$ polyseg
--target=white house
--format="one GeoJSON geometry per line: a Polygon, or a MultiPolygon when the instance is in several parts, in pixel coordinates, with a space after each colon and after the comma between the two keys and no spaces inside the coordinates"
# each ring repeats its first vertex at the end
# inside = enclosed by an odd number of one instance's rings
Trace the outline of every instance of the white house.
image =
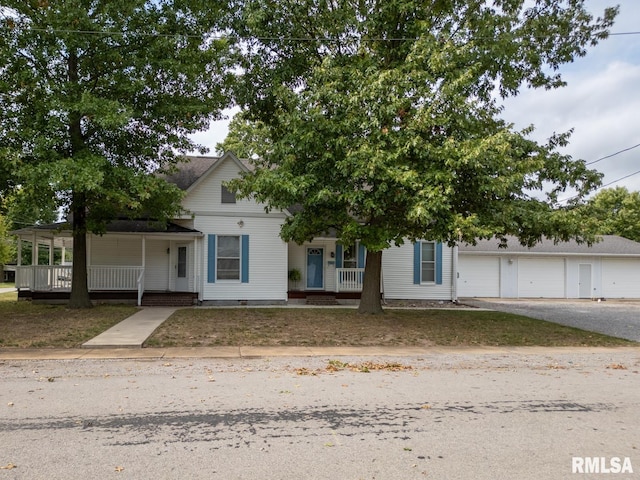
{"type": "Polygon", "coordinates": [[[458,297],[546,298],[640,298],[640,243],[617,236],[603,235],[599,242],[590,246],[572,241],[555,244],[548,239],[530,248],[522,246],[514,237],[508,240],[508,248],[498,248],[498,240],[481,240],[475,246],[462,244],[459,248],[458,271],[458,297]]]}
{"type": "MultiPolygon", "coordinates": [[[[115,220],[108,225],[106,235],[88,235],[87,257],[89,290],[95,300],[134,300],[141,304],[173,303],[254,304],[279,304],[317,294],[330,294],[340,299],[359,298],[364,271],[365,249],[360,245],[342,246],[332,237],[317,238],[303,245],[285,243],[279,236],[281,225],[290,213],[286,211],[265,212],[264,206],[250,199],[238,199],[222,185],[249,168],[232,153],[219,157],[192,157],[178,166],[178,171],[168,179],[185,191],[183,206],[187,213],[164,228],[143,221],[115,220]],[[288,282],[288,271],[297,269],[301,275],[300,282],[288,282]]],[[[425,241],[390,249],[383,254],[383,279],[380,293],[391,299],[455,299],[454,251],[437,242],[425,241]]],[[[19,248],[33,248],[32,258],[37,262],[39,249],[45,248],[50,252],[48,265],[18,265],[16,282],[21,297],[48,300],[62,300],[68,297],[71,284],[72,265],[54,265],[54,249],[72,249],[72,239],[68,224],[54,224],[27,228],[14,232],[20,237],[19,248]]]]}
{"type": "MultiPolygon", "coordinates": [[[[185,190],[183,206],[187,213],[162,228],[144,221],[113,220],[103,236],[89,235],[87,242],[88,286],[93,300],[134,301],[139,304],[281,304],[321,295],[341,300],[360,298],[366,253],[362,244],[342,245],[332,236],[319,237],[302,245],[284,243],[279,234],[282,224],[290,213],[286,211],[265,211],[264,206],[251,199],[238,199],[222,185],[249,167],[230,152],[221,157],[189,157],[168,180],[185,190]],[[295,269],[302,275],[299,281],[289,281],[289,273],[295,269]]],[[[507,249],[499,249],[497,240],[480,242],[475,246],[464,245],[454,248],[427,240],[390,248],[383,253],[381,292],[385,299],[457,301],[457,297],[640,298],[640,243],[606,235],[602,241],[590,247],[573,243],[557,244],[546,242],[530,249],[522,247],[512,238],[507,249]]],[[[33,248],[33,264],[16,266],[16,284],[21,298],[52,301],[68,298],[71,285],[72,267],[67,262],[55,266],[53,251],[73,248],[69,225],[56,224],[31,227],[14,232],[20,237],[19,248],[33,248]],[[49,252],[47,265],[37,265],[38,250],[44,248],[49,252]]]]}

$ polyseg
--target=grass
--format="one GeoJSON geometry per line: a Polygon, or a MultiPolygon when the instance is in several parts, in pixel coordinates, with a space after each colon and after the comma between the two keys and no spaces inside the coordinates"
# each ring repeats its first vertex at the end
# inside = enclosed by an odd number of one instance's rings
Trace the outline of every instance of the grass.
{"type": "Polygon", "coordinates": [[[0,347],[37,348],[75,348],[131,315],[137,310],[135,307],[122,305],[101,305],[90,309],[74,310],[58,305],[35,304],[25,301],[18,302],[16,292],[0,294],[0,347]]]}
{"type": "MultiPolygon", "coordinates": [[[[212,308],[208,309],[180,309],[157,329],[145,345],[149,347],[245,346],[484,346],[628,346],[636,343],[625,340],[507,313],[456,309],[388,310],[382,316],[361,316],[353,309],[238,308],[233,309],[212,308]]],[[[18,301],[16,292],[0,294],[0,347],[35,348],[75,348],[134,313],[136,307],[121,305],[102,305],[86,310],[73,310],[66,307],[18,301]]]]}
{"type": "Polygon", "coordinates": [[[180,309],[158,328],[144,345],[158,347],[187,346],[432,346],[611,346],[634,345],[634,342],[521,316],[497,312],[452,309],[434,310],[387,310],[383,316],[360,316],[352,309],[329,309],[242,308],[236,309],[180,309]]]}
{"type": "Polygon", "coordinates": [[[0,282],[0,289],[5,288],[15,288],[15,284],[14,283],[10,283],[0,282]]]}

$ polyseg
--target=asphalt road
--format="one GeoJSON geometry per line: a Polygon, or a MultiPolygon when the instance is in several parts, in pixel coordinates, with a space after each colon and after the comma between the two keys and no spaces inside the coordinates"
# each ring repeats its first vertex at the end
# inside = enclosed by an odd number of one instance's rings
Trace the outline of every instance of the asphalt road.
{"type": "Polygon", "coordinates": [[[587,300],[515,299],[461,299],[460,302],[464,304],[506,312],[513,313],[592,331],[640,342],[640,301],[610,300],[602,302],[587,300]]]}
{"type": "Polygon", "coordinates": [[[9,479],[405,479],[536,479],[601,478],[572,474],[573,457],[591,456],[627,459],[634,473],[604,476],[623,479],[640,478],[640,349],[612,349],[589,353],[585,350],[553,354],[444,354],[397,358],[340,358],[340,362],[398,362],[405,368],[400,371],[325,371],[330,358],[138,361],[130,360],[0,361],[0,480],[9,479]]]}

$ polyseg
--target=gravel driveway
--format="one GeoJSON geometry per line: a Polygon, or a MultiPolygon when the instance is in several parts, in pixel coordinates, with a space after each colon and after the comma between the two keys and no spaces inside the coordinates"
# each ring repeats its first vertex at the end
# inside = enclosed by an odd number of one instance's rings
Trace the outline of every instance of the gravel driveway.
{"type": "Polygon", "coordinates": [[[596,332],[640,342],[640,300],[610,300],[606,301],[576,300],[530,299],[492,299],[460,299],[460,303],[473,306],[522,315],[596,332]]]}

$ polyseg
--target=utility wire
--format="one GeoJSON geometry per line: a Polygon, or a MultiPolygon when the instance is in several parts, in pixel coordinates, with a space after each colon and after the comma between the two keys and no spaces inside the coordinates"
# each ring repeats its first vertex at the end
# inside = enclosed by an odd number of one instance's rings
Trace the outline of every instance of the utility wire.
{"type": "Polygon", "coordinates": [[[633,146],[616,152],[606,156],[597,159],[586,163],[586,165],[591,165],[599,162],[606,159],[613,157],[617,155],[634,149],[638,147],[640,147],[640,144],[637,144],[633,146]]]}

